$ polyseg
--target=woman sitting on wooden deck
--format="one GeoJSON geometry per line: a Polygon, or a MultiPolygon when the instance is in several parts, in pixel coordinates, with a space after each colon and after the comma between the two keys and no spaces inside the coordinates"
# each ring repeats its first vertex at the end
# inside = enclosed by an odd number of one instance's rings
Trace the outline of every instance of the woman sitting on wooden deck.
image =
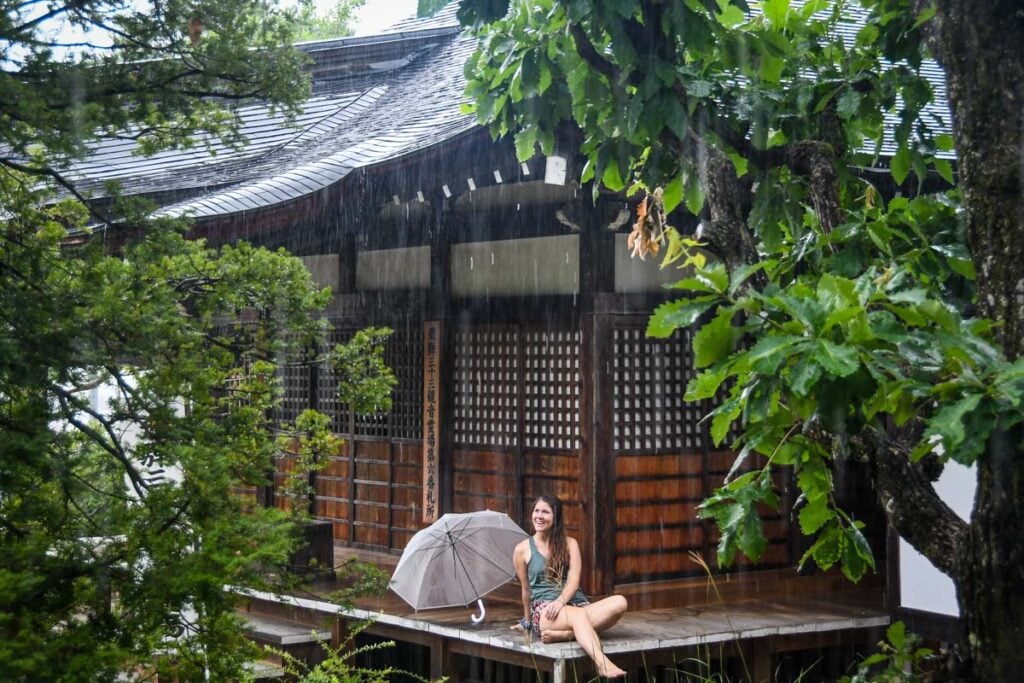
{"type": "Polygon", "coordinates": [[[599,676],[618,679],[626,673],[604,655],[597,633],[615,624],[627,609],[626,598],[616,594],[591,604],[579,588],[581,572],[581,554],[576,539],[566,536],[563,522],[561,501],[554,496],[542,495],[536,501],[531,515],[535,534],[518,544],[514,552],[513,560],[522,589],[522,598],[525,617],[513,627],[539,633],[544,643],[575,639],[595,663],[599,676]]]}

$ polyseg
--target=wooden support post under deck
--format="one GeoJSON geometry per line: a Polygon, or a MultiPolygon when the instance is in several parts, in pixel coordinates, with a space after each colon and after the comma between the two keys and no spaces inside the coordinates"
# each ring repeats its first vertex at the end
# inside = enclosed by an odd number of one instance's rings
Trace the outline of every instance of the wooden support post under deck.
{"type": "Polygon", "coordinates": [[[566,675],[566,659],[558,659],[554,661],[552,669],[552,683],[566,683],[567,680],[566,675]]]}
{"type": "Polygon", "coordinates": [[[446,676],[449,683],[458,683],[459,679],[458,670],[454,665],[453,656],[449,647],[448,640],[441,638],[437,638],[432,641],[429,646],[430,652],[430,676],[431,680],[436,680],[446,676]]]}

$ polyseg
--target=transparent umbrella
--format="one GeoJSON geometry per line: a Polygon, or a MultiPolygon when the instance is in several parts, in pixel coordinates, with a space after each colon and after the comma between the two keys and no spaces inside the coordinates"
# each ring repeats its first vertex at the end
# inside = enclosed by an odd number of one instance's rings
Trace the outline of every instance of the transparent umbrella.
{"type": "Polygon", "coordinates": [[[480,623],[485,615],[482,597],[515,577],[512,556],[514,547],[528,536],[507,514],[486,510],[474,512],[444,515],[428,527],[415,534],[404,550],[390,582],[390,588],[416,610],[468,605],[477,600],[480,613],[471,617],[474,623],[480,623]]]}

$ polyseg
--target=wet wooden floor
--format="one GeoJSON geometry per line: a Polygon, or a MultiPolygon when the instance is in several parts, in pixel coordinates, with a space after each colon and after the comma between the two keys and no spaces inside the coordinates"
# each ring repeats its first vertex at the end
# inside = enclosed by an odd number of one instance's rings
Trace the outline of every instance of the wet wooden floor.
{"type": "MultiPolygon", "coordinates": [[[[844,600],[840,594],[818,596],[783,595],[712,601],[702,604],[629,610],[619,623],[601,635],[605,652],[625,668],[705,655],[740,653],[750,681],[772,680],[772,657],[780,652],[852,642],[875,643],[890,620],[888,614],[877,607],[844,600]]],[[[343,610],[320,595],[273,597],[297,608],[339,617],[341,623],[357,620],[372,620],[367,632],[429,647],[432,676],[448,675],[450,681],[459,680],[453,657],[468,656],[546,672],[553,683],[579,679],[579,671],[587,672],[589,663],[583,650],[574,642],[545,644],[510,629],[522,612],[515,600],[519,590],[504,589],[495,598],[485,598],[487,613],[482,624],[471,623],[472,608],[450,608],[415,612],[392,592],[381,598],[361,599],[353,609],[343,610]]]]}

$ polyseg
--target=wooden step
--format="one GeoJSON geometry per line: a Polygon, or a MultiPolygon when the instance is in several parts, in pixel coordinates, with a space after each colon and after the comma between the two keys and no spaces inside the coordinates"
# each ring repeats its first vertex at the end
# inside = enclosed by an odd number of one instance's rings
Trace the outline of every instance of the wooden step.
{"type": "Polygon", "coordinates": [[[284,652],[308,666],[313,666],[324,660],[326,656],[324,644],[330,644],[332,634],[330,629],[260,614],[250,613],[240,613],[246,624],[245,630],[249,639],[265,648],[264,659],[269,663],[277,665],[279,669],[282,661],[279,652],[284,652]]]}
{"type": "Polygon", "coordinates": [[[284,679],[285,675],[285,670],[280,662],[268,658],[252,662],[245,667],[256,681],[279,681],[284,679]]]}

